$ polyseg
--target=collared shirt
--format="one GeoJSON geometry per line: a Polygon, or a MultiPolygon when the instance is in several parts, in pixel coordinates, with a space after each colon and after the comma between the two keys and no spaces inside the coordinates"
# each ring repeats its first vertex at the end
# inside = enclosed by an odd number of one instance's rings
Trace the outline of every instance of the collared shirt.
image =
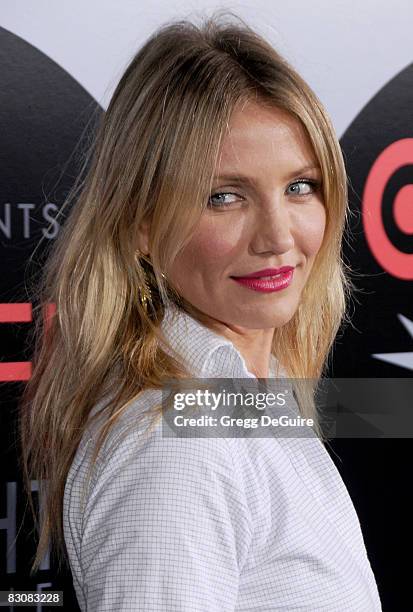
{"type": "MultiPolygon", "coordinates": [[[[144,436],[138,419],[162,399],[160,390],[146,390],[126,409],[110,432],[95,465],[90,487],[84,487],[96,433],[93,428],[86,430],[68,475],[64,496],[64,534],[76,592],[81,610],[91,612],[135,611],[156,612],[213,612],[295,610],[321,612],[376,612],[381,610],[379,595],[364,543],[359,521],[350,497],[338,471],[319,438],[228,437],[178,438],[163,437],[159,426],[148,436],[144,436]]],[[[248,370],[242,356],[230,341],[206,328],[187,314],[170,307],[165,314],[162,328],[168,340],[196,377],[255,378],[248,370]]],[[[272,356],[270,377],[274,375],[279,362],[272,356]]]]}

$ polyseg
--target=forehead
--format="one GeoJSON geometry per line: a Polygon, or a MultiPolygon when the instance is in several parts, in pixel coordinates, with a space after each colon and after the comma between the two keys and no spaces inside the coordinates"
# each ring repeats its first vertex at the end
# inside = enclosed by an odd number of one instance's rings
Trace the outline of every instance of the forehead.
{"type": "Polygon", "coordinates": [[[218,159],[218,165],[220,169],[224,168],[258,164],[274,163],[303,166],[307,163],[316,161],[312,146],[305,129],[299,120],[283,109],[254,102],[248,102],[234,110],[221,144],[218,159]]]}

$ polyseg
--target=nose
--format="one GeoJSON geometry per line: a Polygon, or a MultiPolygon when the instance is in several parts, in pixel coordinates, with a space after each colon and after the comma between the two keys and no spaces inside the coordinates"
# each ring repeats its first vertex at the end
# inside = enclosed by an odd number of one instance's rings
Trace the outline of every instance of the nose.
{"type": "Polygon", "coordinates": [[[286,207],[278,202],[271,206],[269,210],[265,212],[261,211],[257,212],[256,227],[253,239],[251,242],[251,247],[255,253],[270,252],[281,254],[289,251],[294,248],[295,244],[293,233],[292,220],[286,207]]]}

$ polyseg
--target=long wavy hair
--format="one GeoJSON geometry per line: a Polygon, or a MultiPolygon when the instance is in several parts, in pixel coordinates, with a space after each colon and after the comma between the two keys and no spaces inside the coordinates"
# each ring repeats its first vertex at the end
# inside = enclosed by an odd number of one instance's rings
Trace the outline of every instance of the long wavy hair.
{"type": "MultiPolygon", "coordinates": [[[[171,301],[202,321],[202,315],[168,283],[168,268],[190,238],[206,206],[209,197],[220,146],[235,108],[250,100],[286,110],[303,124],[322,170],[326,225],[322,246],[317,255],[298,308],[289,322],[274,332],[272,351],[291,379],[319,379],[326,368],[333,342],[344,319],[352,285],[340,251],[347,218],[347,179],[342,152],[333,127],[319,99],[292,66],[270,44],[231,11],[219,11],[198,25],[186,20],[168,22],[151,35],[129,63],[100,122],[91,146],[86,149],[84,166],[63,206],[71,208],[47,259],[40,281],[32,286],[34,310],[40,314],[53,304],[55,310],[49,317],[37,316],[31,343],[33,373],[25,387],[20,402],[21,462],[31,508],[29,480],[38,479],[41,498],[39,521],[34,517],[39,537],[32,573],[38,568],[50,544],[60,560],[66,555],[62,517],[65,480],[94,405],[116,388],[109,402],[102,409],[104,420],[96,446],[94,459],[114,423],[144,389],[162,387],[164,380],[191,376],[171,351],[163,350],[160,326],[166,305],[171,301]],[[152,266],[136,257],[138,228],[150,221],[150,250],[152,266]],[[152,301],[147,312],[138,298],[138,290],[152,274],[152,301]]],[[[298,397],[301,415],[314,418],[316,433],[323,439],[312,389],[298,397]]]]}

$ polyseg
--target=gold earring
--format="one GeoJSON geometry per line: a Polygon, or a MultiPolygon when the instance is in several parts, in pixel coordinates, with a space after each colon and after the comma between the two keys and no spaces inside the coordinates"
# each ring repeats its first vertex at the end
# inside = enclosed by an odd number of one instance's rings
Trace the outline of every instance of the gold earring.
{"type": "Polygon", "coordinates": [[[140,285],[138,288],[139,296],[139,300],[142,307],[144,308],[145,312],[148,312],[148,302],[150,302],[152,298],[151,292],[149,287],[140,285]]]}
{"type": "MultiPolygon", "coordinates": [[[[151,302],[152,298],[152,293],[150,289],[150,282],[148,281],[148,277],[144,269],[145,282],[144,285],[139,285],[138,288],[139,300],[142,306],[145,310],[145,312],[148,312],[148,302],[151,302]]],[[[138,259],[142,259],[147,262],[152,267],[152,263],[149,256],[147,256],[138,250],[135,253],[138,259]]],[[[161,276],[166,279],[165,273],[161,273],[161,276]]]]}

